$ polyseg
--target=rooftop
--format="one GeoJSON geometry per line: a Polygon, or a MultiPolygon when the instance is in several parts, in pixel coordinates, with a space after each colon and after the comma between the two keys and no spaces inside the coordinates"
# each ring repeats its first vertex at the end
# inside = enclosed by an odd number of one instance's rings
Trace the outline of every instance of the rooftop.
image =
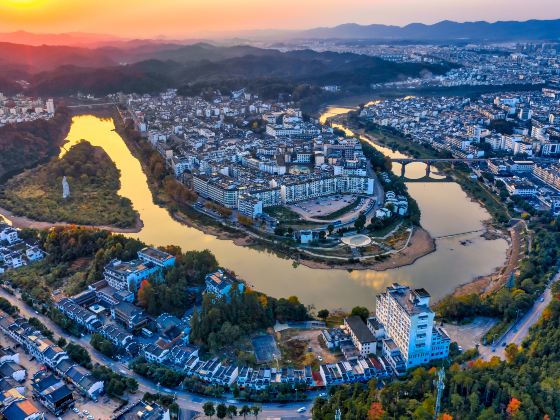
{"type": "Polygon", "coordinates": [[[353,333],[361,343],[373,342],[377,340],[376,339],[368,328],[364,321],[358,316],[352,316],[344,320],[353,333]]]}

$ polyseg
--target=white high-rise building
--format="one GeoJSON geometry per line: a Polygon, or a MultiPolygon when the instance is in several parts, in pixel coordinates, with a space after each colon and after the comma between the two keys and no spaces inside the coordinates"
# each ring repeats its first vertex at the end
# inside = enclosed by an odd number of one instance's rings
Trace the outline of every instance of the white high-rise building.
{"type": "Polygon", "coordinates": [[[46,109],[47,113],[52,114],[56,113],[55,112],[54,100],[51,98],[46,101],[46,109]]]}
{"type": "Polygon", "coordinates": [[[398,347],[406,364],[406,369],[423,364],[435,359],[448,358],[450,341],[444,330],[434,325],[434,312],[429,308],[430,294],[424,289],[412,289],[394,282],[392,286],[388,287],[386,292],[376,296],[376,317],[384,325],[386,333],[398,347]]]}

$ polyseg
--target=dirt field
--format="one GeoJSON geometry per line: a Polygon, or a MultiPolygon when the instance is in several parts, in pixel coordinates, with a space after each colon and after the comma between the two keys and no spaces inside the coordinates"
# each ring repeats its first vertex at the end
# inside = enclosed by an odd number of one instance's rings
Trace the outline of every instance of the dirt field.
{"type": "Polygon", "coordinates": [[[496,319],[485,317],[476,317],[471,323],[464,325],[448,324],[444,324],[443,328],[447,331],[452,341],[454,341],[465,350],[475,348],[477,344],[481,344],[482,336],[496,323],[496,319]]]}
{"type": "Polygon", "coordinates": [[[338,361],[341,359],[327,349],[322,347],[319,340],[319,336],[321,335],[321,330],[296,330],[292,329],[290,330],[286,330],[281,333],[281,343],[288,344],[292,341],[298,341],[306,343],[306,353],[308,348],[311,348],[311,352],[315,357],[314,359],[318,361],[317,356],[321,356],[323,359],[322,363],[333,363],[338,361]]]}

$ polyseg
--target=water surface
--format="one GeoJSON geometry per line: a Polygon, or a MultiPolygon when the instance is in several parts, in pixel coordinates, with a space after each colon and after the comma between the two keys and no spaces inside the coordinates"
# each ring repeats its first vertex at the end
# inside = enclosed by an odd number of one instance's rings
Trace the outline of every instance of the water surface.
{"type": "MultiPolygon", "coordinates": [[[[469,281],[477,276],[490,273],[505,260],[507,244],[504,240],[487,241],[475,234],[437,240],[437,251],[420,259],[413,265],[383,272],[367,270],[349,272],[345,270],[321,270],[295,265],[292,260],[283,259],[272,253],[234,245],[232,241],[219,239],[174,221],[165,209],[155,204],[139,161],[131,154],[123,140],[114,130],[113,121],[87,115],[74,117],[65,150],[84,138],[95,146],[103,147],[121,172],[121,195],[130,199],[134,207],[140,215],[145,227],[138,233],[129,235],[156,246],[172,244],[181,246],[184,251],[209,249],[215,254],[220,264],[231,269],[255,288],[276,297],[296,295],[306,304],[312,304],[317,308],[349,308],[359,305],[374,309],[374,295],[395,281],[425,288],[436,298],[440,298],[454,289],[458,285],[469,281]],[[473,242],[465,247],[459,243],[467,239],[473,242]]],[[[410,194],[417,200],[422,213],[421,223],[434,237],[481,229],[483,220],[489,217],[484,209],[470,200],[456,183],[409,183],[410,194]]]]}

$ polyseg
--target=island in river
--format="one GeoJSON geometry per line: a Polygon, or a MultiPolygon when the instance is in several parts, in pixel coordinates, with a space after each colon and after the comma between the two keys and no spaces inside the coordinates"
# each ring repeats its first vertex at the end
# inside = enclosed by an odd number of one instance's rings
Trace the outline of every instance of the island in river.
{"type": "Polygon", "coordinates": [[[119,229],[140,228],[139,215],[133,209],[130,200],[118,195],[120,184],[120,174],[113,162],[101,147],[95,147],[86,141],[82,141],[71,148],[61,158],[55,158],[48,163],[26,171],[10,179],[4,186],[0,195],[0,206],[8,210],[12,215],[23,218],[20,223],[24,220],[50,223],[50,224],[65,223],[81,225],[93,225],[119,229]]]}
{"type": "Polygon", "coordinates": [[[395,281],[429,289],[435,299],[443,297],[459,285],[470,281],[476,277],[491,273],[506,260],[507,242],[503,239],[485,240],[476,231],[484,230],[484,222],[489,216],[480,205],[472,202],[456,183],[409,183],[409,190],[412,197],[417,201],[422,213],[421,224],[434,239],[437,246],[435,251],[417,260],[413,264],[397,268],[389,268],[384,271],[331,269],[327,270],[317,270],[296,263],[292,260],[262,248],[242,247],[236,245],[230,240],[221,239],[185,225],[172,218],[166,209],[155,203],[145,174],[140,163],[117,132],[112,120],[87,115],[74,117],[68,138],[70,147],[85,137],[95,146],[103,147],[121,173],[121,186],[118,194],[130,199],[133,207],[140,215],[144,225],[139,232],[126,234],[156,246],[179,245],[185,250],[211,250],[223,266],[231,269],[251,286],[272,296],[298,295],[302,302],[322,307],[347,309],[357,305],[373,308],[375,294],[395,281]],[[470,245],[461,245],[466,240],[470,245]],[[459,236],[445,237],[451,234],[459,236]]]}

